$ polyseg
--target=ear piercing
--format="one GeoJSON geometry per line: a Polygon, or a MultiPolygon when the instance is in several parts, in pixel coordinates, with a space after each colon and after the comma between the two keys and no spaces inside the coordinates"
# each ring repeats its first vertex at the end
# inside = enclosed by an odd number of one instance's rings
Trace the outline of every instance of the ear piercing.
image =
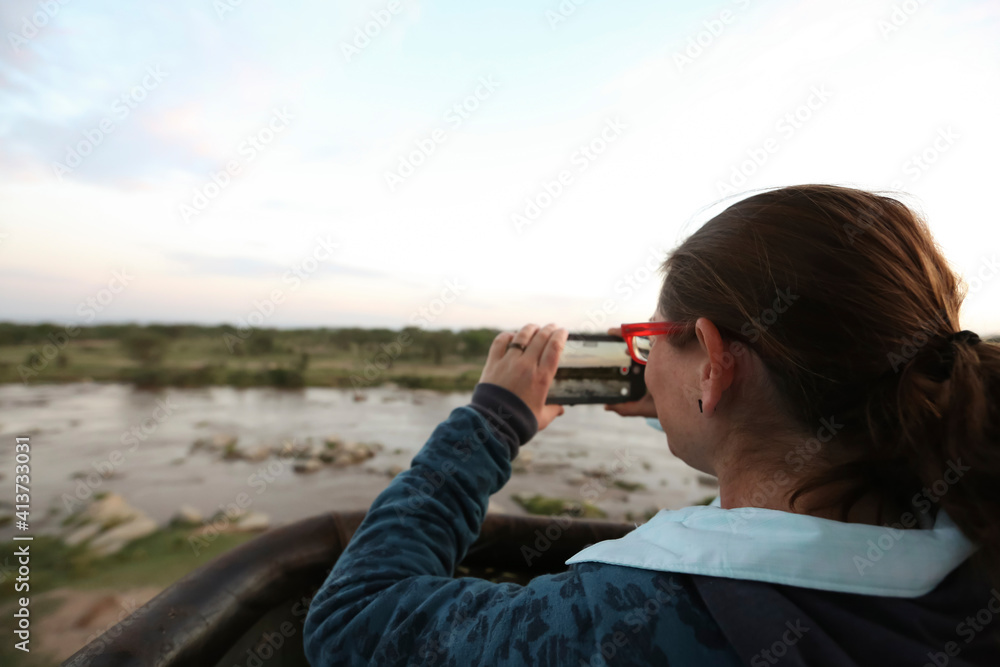
{"type": "Polygon", "coordinates": [[[702,401],[700,398],[698,401],[699,409],[699,411],[703,413],[703,410],[702,401]]]}

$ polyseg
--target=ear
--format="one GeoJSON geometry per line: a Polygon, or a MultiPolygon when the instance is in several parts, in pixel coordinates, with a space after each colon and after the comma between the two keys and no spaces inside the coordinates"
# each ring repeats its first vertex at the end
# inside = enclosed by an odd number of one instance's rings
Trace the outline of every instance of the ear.
{"type": "Polygon", "coordinates": [[[702,406],[705,416],[712,416],[725,391],[732,385],[735,373],[733,356],[727,352],[725,344],[716,326],[709,319],[702,317],[695,322],[695,330],[703,358],[699,372],[702,406]]]}

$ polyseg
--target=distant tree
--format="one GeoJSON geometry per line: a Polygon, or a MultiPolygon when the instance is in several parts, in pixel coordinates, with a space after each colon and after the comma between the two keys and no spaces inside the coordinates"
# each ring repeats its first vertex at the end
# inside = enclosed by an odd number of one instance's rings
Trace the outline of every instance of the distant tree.
{"type": "Polygon", "coordinates": [[[463,330],[458,334],[461,346],[459,350],[464,358],[485,358],[493,341],[499,333],[497,330],[480,328],[481,329],[463,330]]]}
{"type": "Polygon", "coordinates": [[[185,335],[187,327],[186,325],[164,325],[155,324],[147,326],[147,329],[153,333],[162,335],[173,340],[179,339],[185,335]]]}
{"type": "Polygon", "coordinates": [[[446,355],[455,352],[457,340],[455,335],[451,330],[445,329],[435,331],[425,332],[424,337],[424,347],[425,353],[432,360],[435,365],[441,365],[446,355]]]}
{"type": "Polygon", "coordinates": [[[246,342],[247,352],[253,355],[269,354],[274,351],[275,343],[275,338],[273,333],[269,331],[255,331],[246,342]]]}
{"type": "Polygon", "coordinates": [[[167,338],[161,334],[145,329],[134,328],[134,330],[124,335],[121,340],[121,344],[130,358],[134,359],[144,366],[151,366],[159,364],[167,352],[169,342],[167,338]]]}

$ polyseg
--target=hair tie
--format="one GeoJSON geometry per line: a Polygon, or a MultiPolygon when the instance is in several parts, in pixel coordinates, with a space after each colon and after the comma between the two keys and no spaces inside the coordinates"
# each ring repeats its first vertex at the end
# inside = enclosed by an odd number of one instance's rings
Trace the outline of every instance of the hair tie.
{"type": "Polygon", "coordinates": [[[944,349],[934,349],[938,362],[929,370],[928,375],[933,381],[942,382],[951,378],[957,344],[965,344],[972,346],[981,342],[981,338],[975,333],[969,330],[962,330],[946,336],[944,349]]]}
{"type": "Polygon", "coordinates": [[[950,342],[966,343],[970,345],[974,345],[980,343],[981,341],[980,337],[975,333],[969,330],[961,330],[963,331],[956,332],[949,335],[947,340],[950,342]]]}

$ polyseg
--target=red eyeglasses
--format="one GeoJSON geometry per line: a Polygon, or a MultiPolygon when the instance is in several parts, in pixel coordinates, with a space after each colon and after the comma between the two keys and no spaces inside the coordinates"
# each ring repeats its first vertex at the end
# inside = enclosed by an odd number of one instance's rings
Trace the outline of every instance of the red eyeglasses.
{"type": "Polygon", "coordinates": [[[680,331],[684,328],[682,324],[665,321],[648,322],[621,324],[621,330],[631,356],[637,363],[645,365],[648,359],[652,340],[651,336],[669,334],[680,331]]]}

